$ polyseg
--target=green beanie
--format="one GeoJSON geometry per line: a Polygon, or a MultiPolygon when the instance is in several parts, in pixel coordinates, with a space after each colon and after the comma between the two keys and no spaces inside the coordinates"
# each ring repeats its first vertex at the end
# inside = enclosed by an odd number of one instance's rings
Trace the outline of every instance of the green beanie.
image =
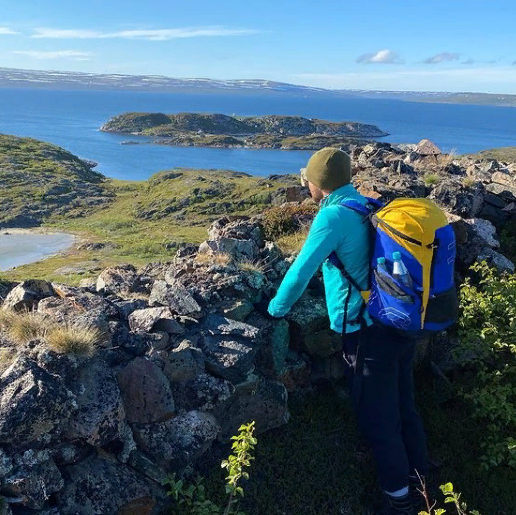
{"type": "Polygon", "coordinates": [[[352,171],[351,159],[348,154],[341,150],[330,147],[326,147],[313,154],[308,162],[306,169],[306,177],[308,181],[323,190],[332,192],[345,185],[351,183],[352,171]]]}

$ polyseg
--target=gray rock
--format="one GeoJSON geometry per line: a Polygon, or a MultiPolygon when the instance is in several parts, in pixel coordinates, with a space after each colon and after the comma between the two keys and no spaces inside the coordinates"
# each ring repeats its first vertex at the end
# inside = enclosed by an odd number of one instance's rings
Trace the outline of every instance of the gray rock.
{"type": "Polygon", "coordinates": [[[217,315],[209,315],[206,319],[202,327],[203,329],[211,334],[218,335],[229,335],[240,336],[246,338],[257,338],[259,331],[259,329],[248,324],[217,315]]]}
{"type": "Polygon", "coordinates": [[[10,496],[18,497],[22,499],[22,505],[32,509],[38,510],[42,508],[51,495],[61,490],[64,486],[64,481],[59,470],[52,459],[47,457],[44,461],[39,462],[29,465],[22,465],[5,477],[3,483],[3,491],[10,496]]]}
{"type": "Polygon", "coordinates": [[[168,479],[168,474],[161,468],[157,466],[144,454],[137,450],[132,452],[129,458],[129,465],[138,472],[142,474],[152,480],[161,485],[168,479]]]}
{"type": "Polygon", "coordinates": [[[488,247],[483,248],[477,256],[477,261],[481,262],[486,261],[490,265],[495,267],[501,272],[508,272],[513,273],[515,270],[515,264],[503,255],[488,247]]]}
{"type": "Polygon", "coordinates": [[[476,236],[482,240],[484,244],[492,248],[499,248],[500,244],[496,237],[496,227],[489,221],[477,218],[472,219],[465,219],[464,221],[469,225],[476,236]]]}
{"type": "Polygon", "coordinates": [[[0,444],[8,444],[12,449],[30,445],[34,442],[55,437],[61,433],[63,424],[74,414],[76,403],[70,391],[66,389],[62,381],[41,368],[33,361],[19,354],[10,367],[4,372],[0,378],[0,444]]]}
{"type": "Polygon", "coordinates": [[[483,207],[484,199],[484,188],[481,183],[476,183],[474,187],[466,188],[459,182],[445,181],[434,188],[428,198],[435,201],[445,210],[465,218],[473,218],[477,217],[483,207]]]}
{"type": "Polygon", "coordinates": [[[231,397],[235,390],[234,385],[228,381],[205,373],[201,373],[193,379],[185,383],[178,383],[173,385],[176,402],[180,409],[188,411],[192,410],[211,411],[225,404],[231,397]]]}
{"type": "Polygon", "coordinates": [[[123,398],[128,422],[146,424],[166,421],[174,415],[175,409],[174,402],[168,379],[157,365],[148,360],[138,357],[118,373],[118,380],[123,398]]]}
{"type": "Polygon", "coordinates": [[[193,410],[165,422],[153,424],[137,425],[133,427],[135,439],[139,447],[143,451],[158,465],[166,469],[170,467],[183,467],[194,462],[208,450],[212,443],[216,439],[220,429],[218,423],[211,414],[193,410]]]}
{"type": "Polygon", "coordinates": [[[443,153],[441,151],[434,143],[427,139],[422,139],[417,145],[415,150],[420,154],[425,156],[434,155],[439,155],[443,153]]]}
{"type": "Polygon", "coordinates": [[[223,312],[224,316],[230,319],[238,321],[243,321],[254,309],[253,303],[246,299],[240,300],[228,301],[224,303],[220,306],[221,311],[223,312]]]}
{"type": "Polygon", "coordinates": [[[202,309],[185,287],[177,281],[173,280],[168,284],[164,281],[155,281],[151,293],[148,303],[152,306],[160,305],[169,307],[171,311],[179,315],[184,316],[198,317],[202,315],[202,309]]]}
{"type": "MultiPolygon", "coordinates": [[[[219,240],[225,238],[229,238],[241,240],[250,240],[255,243],[257,247],[263,247],[264,242],[263,237],[263,229],[260,223],[246,218],[236,219],[229,217],[223,217],[212,224],[208,230],[209,240],[219,240]]],[[[298,186],[289,189],[292,190],[286,195],[292,197],[298,197],[301,190],[306,191],[298,186]]],[[[306,195],[302,195],[303,199],[306,198],[306,195]]]]}
{"type": "Polygon", "coordinates": [[[121,318],[128,319],[129,315],[133,312],[137,310],[144,309],[148,307],[147,301],[143,299],[138,299],[122,300],[118,299],[113,301],[113,304],[117,307],[120,314],[121,318]]]}
{"type": "Polygon", "coordinates": [[[1,478],[9,473],[13,468],[13,466],[11,458],[1,449],[0,450],[0,478],[1,478]]]}
{"type": "Polygon", "coordinates": [[[71,418],[65,432],[68,439],[83,439],[91,445],[103,446],[119,437],[124,422],[125,414],[121,395],[114,373],[103,360],[97,358],[86,363],[78,373],[74,386],[79,410],[77,414],[71,418]]]}
{"type": "Polygon", "coordinates": [[[39,280],[29,280],[21,283],[13,288],[7,295],[2,306],[2,309],[7,310],[14,310],[18,311],[23,310],[32,310],[36,305],[38,301],[44,298],[49,297],[54,295],[54,291],[51,284],[45,281],[39,280]]]}
{"type": "Polygon", "coordinates": [[[329,329],[329,320],[326,305],[324,298],[319,297],[315,297],[305,293],[293,307],[286,318],[291,324],[291,346],[296,350],[305,350],[304,342],[306,338],[320,331],[329,329]]]}
{"type": "Polygon", "coordinates": [[[120,463],[115,459],[105,455],[94,456],[76,465],[64,468],[67,479],[65,487],[58,495],[58,500],[62,515],[83,515],[118,514],[122,508],[130,502],[145,499],[152,499],[152,492],[146,481],[140,477],[129,467],[120,463]]]}
{"type": "Polygon", "coordinates": [[[221,438],[227,442],[233,435],[237,434],[240,425],[254,421],[256,422],[256,432],[259,434],[287,423],[289,419],[289,414],[287,402],[288,394],[283,384],[256,377],[251,378],[236,386],[235,392],[231,399],[213,412],[221,427],[221,438]]]}
{"type": "Polygon", "coordinates": [[[304,339],[304,348],[309,355],[322,357],[325,358],[330,356],[342,349],[342,337],[330,329],[321,331],[308,335],[304,339]]]}
{"type": "Polygon", "coordinates": [[[149,350],[151,341],[152,341],[149,337],[151,333],[136,333],[132,332],[123,323],[113,321],[109,323],[113,346],[122,348],[133,356],[142,356],[149,350]]]}
{"type": "Polygon", "coordinates": [[[81,280],[79,283],[79,286],[90,291],[96,291],[96,283],[97,281],[93,278],[86,278],[81,280]]]}
{"type": "Polygon", "coordinates": [[[254,260],[257,258],[259,252],[259,248],[253,240],[242,240],[231,238],[224,238],[220,239],[204,241],[199,248],[199,253],[217,253],[228,254],[237,260],[247,259],[254,260]]]}
{"type": "Polygon", "coordinates": [[[182,334],[184,330],[183,326],[176,321],[169,307],[156,307],[154,308],[148,308],[134,311],[129,317],[129,325],[132,331],[139,333],[144,332],[150,332],[154,329],[164,331],[173,334],[182,334]]]}
{"type": "Polygon", "coordinates": [[[300,356],[297,352],[290,350],[288,354],[285,366],[278,377],[278,381],[282,383],[286,388],[289,393],[309,385],[311,380],[311,375],[310,364],[300,356]]]}
{"type": "Polygon", "coordinates": [[[170,344],[170,337],[169,333],[162,331],[157,331],[146,335],[146,337],[150,350],[158,351],[166,349],[170,344]]]}
{"type": "Polygon", "coordinates": [[[192,348],[189,342],[185,340],[176,348],[169,353],[163,372],[170,382],[175,383],[180,383],[189,381],[195,378],[199,373],[204,371],[204,358],[199,350],[192,348]]]}
{"type": "Polygon", "coordinates": [[[199,346],[205,355],[206,361],[206,369],[210,372],[220,377],[236,383],[243,381],[247,375],[252,369],[255,356],[258,350],[259,346],[252,338],[248,338],[230,335],[209,333],[204,335],[199,341],[199,346]]]}
{"type": "Polygon", "coordinates": [[[495,183],[491,183],[486,186],[486,190],[496,195],[498,195],[510,202],[516,200],[516,185],[504,185],[495,183]]]}
{"type": "Polygon", "coordinates": [[[38,313],[46,316],[60,324],[71,326],[91,328],[98,331],[100,335],[100,339],[99,344],[104,347],[109,347],[111,343],[110,339],[108,315],[102,306],[89,308],[79,303],[73,298],[48,297],[39,302],[38,307],[38,313]]]}
{"type": "Polygon", "coordinates": [[[96,287],[98,292],[116,294],[133,292],[136,289],[138,276],[135,267],[127,264],[124,264],[108,268],[101,272],[97,280],[96,287]]]}

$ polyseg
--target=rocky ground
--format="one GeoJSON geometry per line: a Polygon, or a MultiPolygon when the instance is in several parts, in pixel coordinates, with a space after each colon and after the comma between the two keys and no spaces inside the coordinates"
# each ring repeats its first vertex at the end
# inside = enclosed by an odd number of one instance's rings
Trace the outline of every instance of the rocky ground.
{"type": "MultiPolygon", "coordinates": [[[[285,116],[273,115],[258,117],[234,117],[218,114],[183,113],[172,115],[165,115],[161,113],[126,113],[114,117],[101,127],[102,131],[124,134],[157,136],[157,144],[179,146],[203,146],[225,148],[234,148],[232,147],[317,150],[326,146],[348,144],[351,138],[375,138],[388,135],[375,126],[353,122],[329,122],[322,120],[308,119],[297,116],[285,116]]],[[[133,141],[124,143],[138,143],[133,141]]]]}
{"type": "MultiPolygon", "coordinates": [[[[57,515],[142,514],[158,513],[171,502],[161,484],[168,473],[175,472],[188,476],[236,432],[240,424],[255,419],[259,435],[289,421],[288,395],[321,380],[333,382],[343,377],[339,338],[331,333],[319,280],[315,280],[285,320],[269,322],[253,309],[264,294],[271,295],[294,258],[272,241],[273,235],[296,232],[306,226],[314,215],[305,189],[293,182],[282,190],[275,187],[275,178],[261,179],[263,187],[277,193],[277,205],[271,212],[249,216],[223,216],[210,224],[207,238],[201,245],[182,243],[169,250],[169,259],[138,267],[124,263],[104,269],[93,279],[84,279],[79,286],[35,280],[0,282],[0,493],[5,497],[4,513],[57,515]]],[[[445,209],[456,233],[458,246],[457,282],[461,282],[473,261],[485,259],[501,270],[514,271],[514,264],[501,253],[497,231],[513,220],[516,200],[515,164],[467,157],[444,156],[428,141],[417,146],[395,146],[377,143],[349,148],[355,164],[354,183],[363,194],[388,199],[400,196],[429,196],[445,209]]],[[[444,338],[420,343],[419,362],[430,360],[440,375],[454,371],[453,340],[444,338]]],[[[133,211],[141,218],[157,216],[160,222],[189,208],[178,204],[178,199],[163,199],[152,207],[136,203],[133,211]]],[[[156,186],[179,179],[183,177],[159,176],[156,186]]],[[[220,186],[219,196],[233,194],[220,186]]]]}

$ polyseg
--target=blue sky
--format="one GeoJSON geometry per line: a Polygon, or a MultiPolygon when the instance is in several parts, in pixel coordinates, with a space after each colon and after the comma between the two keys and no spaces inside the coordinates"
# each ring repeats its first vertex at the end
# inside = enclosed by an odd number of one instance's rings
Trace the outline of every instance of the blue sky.
{"type": "Polygon", "coordinates": [[[0,67],[6,67],[134,74],[155,74],[179,77],[205,77],[221,79],[260,78],[330,88],[444,91],[478,91],[516,94],[516,2],[512,0],[435,0],[428,2],[405,0],[352,0],[263,0],[256,2],[241,0],[152,1],[132,0],[2,0],[0,15],[0,67]]]}

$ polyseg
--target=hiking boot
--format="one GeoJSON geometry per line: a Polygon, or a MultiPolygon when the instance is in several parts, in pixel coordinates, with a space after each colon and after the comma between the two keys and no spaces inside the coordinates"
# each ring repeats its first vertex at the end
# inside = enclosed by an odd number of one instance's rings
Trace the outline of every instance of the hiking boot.
{"type": "Polygon", "coordinates": [[[407,494],[401,497],[393,497],[389,495],[385,496],[387,500],[387,507],[375,515],[416,515],[417,513],[414,508],[412,501],[411,493],[407,493],[407,494]]]}

